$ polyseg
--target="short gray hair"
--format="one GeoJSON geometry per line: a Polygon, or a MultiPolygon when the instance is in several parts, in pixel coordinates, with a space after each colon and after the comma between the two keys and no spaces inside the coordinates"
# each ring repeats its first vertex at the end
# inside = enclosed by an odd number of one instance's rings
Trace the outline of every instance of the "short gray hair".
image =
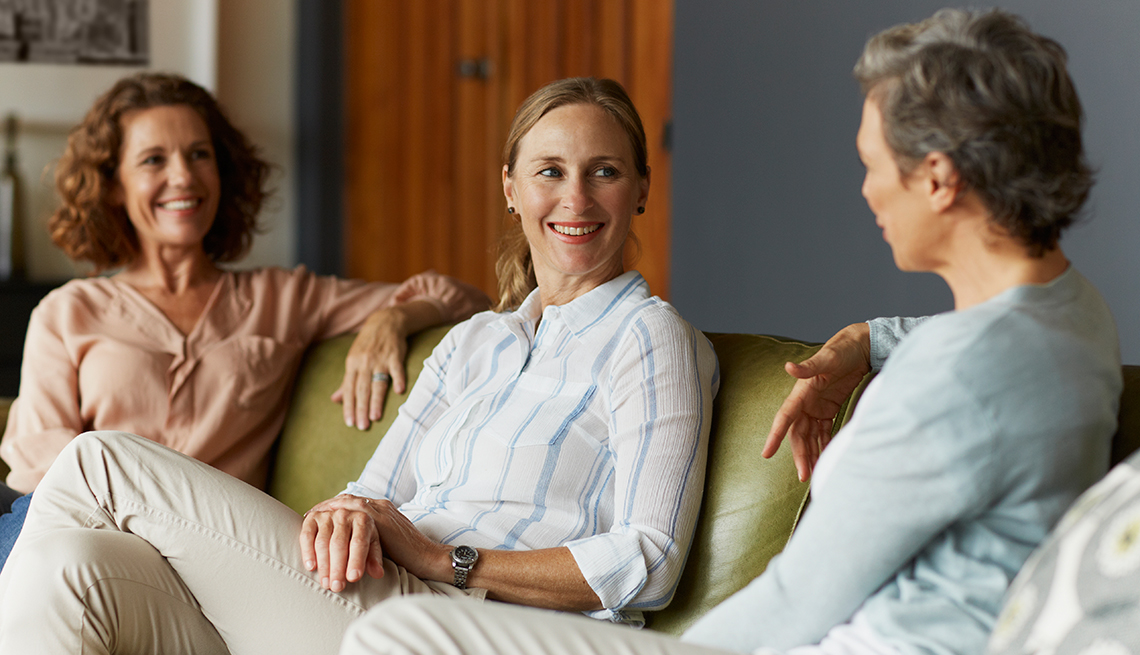
{"type": "Polygon", "coordinates": [[[909,173],[929,152],[942,152],[952,160],[966,188],[976,192],[992,215],[993,221],[1027,246],[1031,255],[1038,256],[1056,247],[1062,231],[1073,222],[1092,188],[1093,177],[1083,151],[1081,131],[1083,115],[1079,99],[1066,67],[1067,55],[1058,42],[1033,32],[1020,18],[999,10],[975,11],[944,9],[922,22],[895,26],[871,37],[853,71],[865,97],[876,102],[883,116],[883,132],[902,173],[909,173]]]}

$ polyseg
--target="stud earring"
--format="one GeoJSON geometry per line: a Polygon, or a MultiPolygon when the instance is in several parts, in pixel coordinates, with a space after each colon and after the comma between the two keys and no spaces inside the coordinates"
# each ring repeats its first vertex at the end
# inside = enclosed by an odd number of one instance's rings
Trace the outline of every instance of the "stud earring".
{"type": "Polygon", "coordinates": [[[508,211],[509,214],[514,214],[515,212],[515,208],[513,207],[508,207],[507,211],[508,211]]]}
{"type": "Polygon", "coordinates": [[[645,213],[645,207],[643,206],[639,206],[637,209],[637,213],[640,215],[645,213]]]}

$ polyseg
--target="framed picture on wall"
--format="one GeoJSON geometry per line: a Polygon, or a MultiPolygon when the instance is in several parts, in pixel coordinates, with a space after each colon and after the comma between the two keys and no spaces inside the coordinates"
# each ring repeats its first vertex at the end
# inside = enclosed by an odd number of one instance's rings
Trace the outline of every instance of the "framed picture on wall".
{"type": "Polygon", "coordinates": [[[179,73],[214,91],[216,83],[218,0],[0,0],[0,90],[0,115],[14,113],[29,123],[61,123],[69,126],[78,121],[96,97],[118,79],[139,70],[150,69],[179,73]]]}
{"type": "Polygon", "coordinates": [[[0,61],[9,62],[145,66],[149,63],[149,0],[8,0],[0,2],[0,61]]]}

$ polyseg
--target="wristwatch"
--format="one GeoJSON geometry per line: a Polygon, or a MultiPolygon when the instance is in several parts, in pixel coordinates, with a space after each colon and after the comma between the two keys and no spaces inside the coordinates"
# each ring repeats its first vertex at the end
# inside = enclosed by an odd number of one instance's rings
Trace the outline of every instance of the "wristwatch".
{"type": "Polygon", "coordinates": [[[468,575],[480,557],[478,552],[475,548],[465,545],[461,545],[454,548],[451,552],[451,557],[454,574],[453,585],[460,589],[466,589],[468,575]]]}

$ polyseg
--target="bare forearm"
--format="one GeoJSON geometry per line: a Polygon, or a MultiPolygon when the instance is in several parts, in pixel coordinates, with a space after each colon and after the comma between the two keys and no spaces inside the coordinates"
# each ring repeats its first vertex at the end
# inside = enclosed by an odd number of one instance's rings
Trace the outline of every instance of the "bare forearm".
{"type": "MultiPolygon", "coordinates": [[[[364,575],[366,556],[378,562],[381,555],[403,566],[409,573],[423,580],[452,583],[456,575],[451,562],[452,546],[435,542],[422,533],[390,501],[343,494],[318,504],[306,513],[300,537],[300,543],[307,568],[321,571],[330,581],[329,588],[340,591],[344,580],[352,582],[364,575]],[[346,553],[339,566],[330,568],[328,552],[346,553]],[[353,541],[355,533],[361,543],[353,541]],[[318,542],[329,545],[318,548],[318,542]]],[[[601,601],[587,583],[568,548],[560,547],[531,551],[503,551],[481,548],[478,560],[468,575],[467,586],[486,589],[492,599],[544,608],[571,611],[602,609],[601,601]]]]}
{"type": "Polygon", "coordinates": [[[841,330],[829,340],[829,345],[839,348],[844,341],[852,354],[852,361],[858,361],[858,368],[865,374],[864,366],[869,370],[871,361],[870,356],[870,328],[868,323],[862,322],[849,325],[841,330]]]}
{"type": "Polygon", "coordinates": [[[480,559],[469,580],[471,586],[488,589],[488,598],[507,602],[563,611],[585,611],[601,609],[602,604],[581,573],[569,549],[562,547],[533,551],[505,551],[481,550],[480,559]]]}
{"type": "MultiPolygon", "coordinates": [[[[469,587],[486,589],[490,599],[524,605],[566,611],[585,611],[601,609],[603,605],[583,576],[569,549],[559,547],[532,551],[508,551],[485,549],[479,549],[479,559],[469,575],[467,582],[469,587]]],[[[444,547],[442,553],[447,557],[434,557],[430,572],[424,571],[421,575],[442,582],[452,582],[454,575],[450,562],[450,547],[444,547]]]]}

